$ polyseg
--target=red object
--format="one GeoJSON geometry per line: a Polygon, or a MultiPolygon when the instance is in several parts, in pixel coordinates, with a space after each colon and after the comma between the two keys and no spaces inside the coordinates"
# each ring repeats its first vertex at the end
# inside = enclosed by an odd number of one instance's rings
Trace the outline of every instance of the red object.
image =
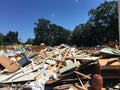
{"type": "Polygon", "coordinates": [[[93,76],[91,82],[91,84],[92,90],[101,90],[103,86],[103,79],[101,75],[96,74],[94,75],[93,76]]]}

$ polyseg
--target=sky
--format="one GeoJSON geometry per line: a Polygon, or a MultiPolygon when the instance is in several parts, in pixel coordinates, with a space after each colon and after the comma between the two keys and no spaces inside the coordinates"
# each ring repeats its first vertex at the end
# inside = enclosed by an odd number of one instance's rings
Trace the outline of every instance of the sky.
{"type": "Polygon", "coordinates": [[[111,0],[0,0],[0,33],[1,33],[5,35],[10,31],[16,31],[19,33],[19,37],[18,37],[21,42],[26,42],[28,38],[34,38],[34,29],[35,25],[34,23],[40,18],[44,18],[50,20],[52,24],[55,24],[63,27],[72,31],[78,25],[84,23],[86,23],[89,18],[88,14],[89,10],[94,8],[94,9],[99,6],[99,5],[105,1],[113,1],[111,0]]]}

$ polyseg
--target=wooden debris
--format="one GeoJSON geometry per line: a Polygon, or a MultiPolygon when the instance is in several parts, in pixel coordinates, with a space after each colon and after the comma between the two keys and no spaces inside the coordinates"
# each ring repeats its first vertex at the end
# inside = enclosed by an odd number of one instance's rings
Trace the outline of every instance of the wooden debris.
{"type": "Polygon", "coordinates": [[[58,65],[56,72],[56,74],[59,70],[62,64],[62,63],[65,59],[69,51],[69,49],[67,49],[63,57],[58,65]]]}
{"type": "Polygon", "coordinates": [[[91,79],[91,77],[84,74],[77,71],[74,71],[75,73],[88,79],[91,79]]]}
{"type": "Polygon", "coordinates": [[[13,72],[17,71],[20,67],[20,66],[18,63],[11,61],[8,57],[4,56],[0,56],[0,63],[4,68],[5,66],[5,69],[9,72],[13,72]]]}
{"type": "Polygon", "coordinates": [[[61,73],[63,73],[74,68],[75,68],[80,65],[80,62],[78,61],[76,62],[71,64],[67,66],[65,66],[58,71],[61,73]]]}
{"type": "MultiPolygon", "coordinates": [[[[28,85],[33,82],[34,85],[37,89],[38,87],[37,85],[41,86],[39,81],[42,80],[42,82],[45,82],[45,85],[41,85],[44,87],[49,88],[52,90],[65,90],[69,89],[78,90],[89,90],[89,86],[91,88],[90,80],[92,79],[91,77],[95,75],[93,74],[99,73],[99,75],[101,71],[101,76],[108,79],[111,78],[116,79],[120,78],[120,62],[119,58],[120,54],[119,48],[115,49],[108,47],[103,50],[101,50],[93,47],[91,48],[88,47],[84,48],[78,48],[72,47],[62,44],[61,45],[53,47],[45,47],[46,46],[42,45],[44,47],[39,46],[32,47],[30,51],[28,50],[24,53],[26,56],[26,60],[30,61],[29,62],[22,66],[22,65],[17,63],[21,61],[19,61],[13,62],[9,60],[10,59],[4,56],[0,56],[0,64],[7,70],[12,73],[1,73],[0,78],[0,83],[3,84],[7,83],[8,84],[13,88],[16,89],[16,88],[22,90],[23,86],[25,87],[27,82],[27,86],[28,85]],[[106,58],[102,57],[103,54],[106,55],[105,53],[115,56],[113,57],[106,58]],[[57,75],[55,76],[56,78],[53,77],[53,74],[57,75]],[[88,82],[88,85],[86,85],[86,82],[88,82]],[[102,51],[102,55],[101,53],[102,51]],[[13,84],[14,82],[14,86],[13,84]]],[[[24,58],[23,61],[25,61],[24,58]]]]}
{"type": "Polygon", "coordinates": [[[114,48],[106,47],[108,48],[103,48],[103,49],[99,51],[102,53],[104,53],[114,55],[120,56],[120,50],[112,49],[114,48]]]}

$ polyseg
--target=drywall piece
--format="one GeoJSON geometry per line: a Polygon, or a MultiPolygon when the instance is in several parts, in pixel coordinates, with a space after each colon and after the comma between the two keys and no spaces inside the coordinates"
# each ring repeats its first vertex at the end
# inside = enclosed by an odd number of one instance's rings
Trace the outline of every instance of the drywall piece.
{"type": "Polygon", "coordinates": [[[76,62],[71,64],[60,69],[59,72],[62,73],[63,73],[76,67],[80,65],[80,62],[78,61],[76,62]]]}
{"type": "Polygon", "coordinates": [[[51,65],[55,65],[57,63],[53,60],[48,60],[44,62],[48,63],[47,64],[51,65]]]}
{"type": "Polygon", "coordinates": [[[120,56],[120,51],[116,50],[112,48],[104,48],[99,51],[102,53],[111,54],[112,55],[116,55],[120,56]]]}
{"type": "Polygon", "coordinates": [[[16,82],[27,81],[34,80],[36,76],[40,73],[41,70],[40,69],[42,68],[42,64],[38,65],[35,65],[34,67],[34,71],[32,68],[30,63],[29,65],[28,65],[24,67],[22,67],[24,71],[24,72],[20,69],[13,73],[8,74],[10,75],[5,74],[1,74],[0,77],[0,83],[7,83],[16,82]],[[35,73],[33,75],[35,76],[31,76],[32,74],[30,73],[35,73]],[[27,77],[28,77],[28,78],[27,79],[27,77]],[[32,80],[32,78],[33,78],[33,79],[32,80]]]}
{"type": "Polygon", "coordinates": [[[7,83],[20,82],[30,81],[35,80],[35,77],[40,73],[38,72],[32,72],[24,74],[22,72],[20,73],[12,76],[12,74],[10,79],[9,77],[7,81],[7,79],[2,81],[1,83],[7,83]]]}
{"type": "Polygon", "coordinates": [[[65,60],[65,64],[66,66],[72,64],[74,62],[71,60],[65,60]]]}
{"type": "Polygon", "coordinates": [[[77,55],[73,57],[72,56],[68,56],[65,58],[69,58],[73,59],[76,58],[74,59],[86,60],[96,60],[100,58],[100,57],[91,56],[87,55],[85,56],[81,55],[77,55]]]}

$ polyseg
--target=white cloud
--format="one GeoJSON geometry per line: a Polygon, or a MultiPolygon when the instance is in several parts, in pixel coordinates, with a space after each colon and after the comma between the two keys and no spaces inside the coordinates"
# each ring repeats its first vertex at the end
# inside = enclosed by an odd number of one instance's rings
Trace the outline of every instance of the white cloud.
{"type": "Polygon", "coordinates": [[[49,15],[53,18],[55,18],[55,14],[53,14],[49,15]]]}
{"type": "Polygon", "coordinates": [[[74,0],[76,4],[77,2],[78,4],[79,0],[74,0]]]}

